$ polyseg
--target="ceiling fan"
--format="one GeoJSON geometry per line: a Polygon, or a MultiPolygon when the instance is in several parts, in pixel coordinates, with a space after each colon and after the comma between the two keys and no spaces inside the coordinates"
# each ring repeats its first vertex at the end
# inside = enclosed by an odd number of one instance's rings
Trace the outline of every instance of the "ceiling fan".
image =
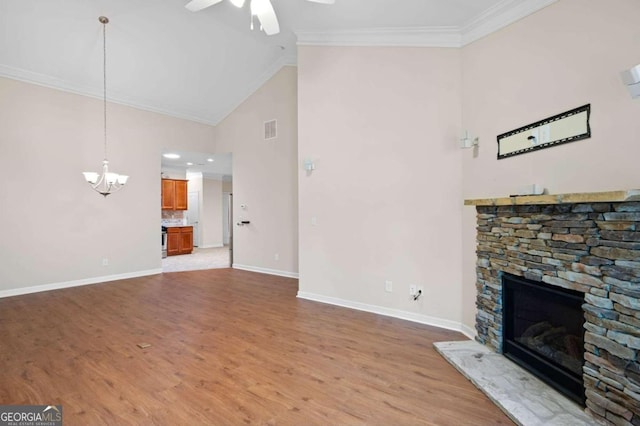
{"type": "MultiPolygon", "coordinates": [[[[250,0],[251,18],[251,29],[253,29],[253,20],[254,16],[258,18],[262,30],[268,35],[278,34],[280,31],[278,20],[270,0],[250,0]]],[[[196,12],[221,2],[223,0],[192,0],[184,6],[192,12],[196,12]]],[[[333,4],[336,0],[306,0],[311,2],[325,4],[333,4]]],[[[245,0],[228,0],[234,5],[239,8],[243,7],[245,0]]]]}

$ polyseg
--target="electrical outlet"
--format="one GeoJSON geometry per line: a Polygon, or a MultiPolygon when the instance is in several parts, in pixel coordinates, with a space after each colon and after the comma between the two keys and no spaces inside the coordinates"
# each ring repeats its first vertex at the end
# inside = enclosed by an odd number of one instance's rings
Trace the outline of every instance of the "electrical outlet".
{"type": "Polygon", "coordinates": [[[109,259],[107,258],[103,258],[102,261],[102,265],[104,266],[108,266],[109,264],[109,259]]]}
{"type": "Polygon", "coordinates": [[[415,285],[410,285],[409,288],[409,294],[410,296],[414,296],[417,292],[417,286],[415,285]]]}
{"type": "Polygon", "coordinates": [[[279,254],[280,253],[275,253],[274,258],[275,261],[278,261],[280,257],[279,254]]]}
{"type": "Polygon", "coordinates": [[[386,280],[385,283],[385,291],[388,292],[392,292],[393,290],[393,285],[392,281],[388,280],[386,280]]]}
{"type": "Polygon", "coordinates": [[[311,218],[311,225],[313,226],[317,226],[318,224],[317,216],[316,218],[315,216],[311,218]]]}

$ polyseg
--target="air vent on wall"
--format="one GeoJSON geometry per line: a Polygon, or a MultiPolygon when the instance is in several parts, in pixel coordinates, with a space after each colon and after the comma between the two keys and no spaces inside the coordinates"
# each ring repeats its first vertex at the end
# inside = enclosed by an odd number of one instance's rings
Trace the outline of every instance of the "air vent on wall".
{"type": "Polygon", "coordinates": [[[264,122],[264,139],[266,140],[273,139],[277,137],[277,121],[276,119],[264,122]]]}

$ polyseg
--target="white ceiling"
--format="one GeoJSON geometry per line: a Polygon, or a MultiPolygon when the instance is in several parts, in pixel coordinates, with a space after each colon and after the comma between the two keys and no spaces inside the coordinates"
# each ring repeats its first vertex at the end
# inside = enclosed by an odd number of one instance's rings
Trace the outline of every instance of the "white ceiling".
{"type": "Polygon", "coordinates": [[[166,153],[178,154],[181,157],[177,159],[168,159],[163,156],[161,160],[161,168],[163,172],[169,172],[174,171],[194,173],[202,173],[203,177],[208,178],[226,181],[232,181],[232,154],[228,153],[214,154],[208,153],[177,151],[167,151],[166,153]],[[212,158],[214,161],[207,161],[212,158]]]}
{"type": "Polygon", "coordinates": [[[249,8],[237,9],[226,0],[194,14],[183,7],[189,0],[0,0],[0,75],[98,97],[102,96],[102,26],[97,19],[102,14],[112,21],[107,25],[107,95],[110,100],[132,106],[215,125],[220,121],[284,65],[296,63],[296,41],[306,44],[405,45],[461,46],[542,8],[556,0],[336,0],[335,5],[324,5],[301,0],[271,0],[282,27],[279,35],[269,36],[249,28],[249,8]]]}

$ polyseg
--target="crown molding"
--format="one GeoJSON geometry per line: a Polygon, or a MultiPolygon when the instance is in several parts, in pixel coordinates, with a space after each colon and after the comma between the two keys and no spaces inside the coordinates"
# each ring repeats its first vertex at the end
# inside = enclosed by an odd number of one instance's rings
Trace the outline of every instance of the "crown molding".
{"type": "Polygon", "coordinates": [[[215,117],[213,121],[215,126],[222,121],[261,87],[285,66],[297,66],[297,54],[287,54],[277,58],[275,62],[269,67],[255,80],[243,90],[242,94],[236,97],[236,101],[231,104],[221,113],[215,117]]]}
{"type": "MultiPolygon", "coordinates": [[[[102,91],[85,86],[73,84],[67,81],[50,76],[29,71],[0,64],[0,76],[11,79],[41,86],[79,95],[85,96],[101,100],[103,99],[103,95],[102,91]]],[[[108,102],[122,105],[142,110],[161,114],[214,126],[216,123],[196,114],[183,112],[169,107],[160,107],[147,103],[137,101],[117,94],[111,93],[108,98],[108,102]]]]}
{"type": "MultiPolygon", "coordinates": [[[[108,101],[114,103],[138,109],[213,126],[218,124],[281,69],[285,66],[297,66],[297,57],[294,53],[280,57],[263,73],[246,88],[241,95],[220,114],[212,118],[206,118],[197,114],[184,112],[176,108],[166,107],[159,107],[147,102],[141,102],[111,92],[108,101]]],[[[0,77],[3,77],[28,83],[102,100],[104,96],[102,92],[86,86],[78,85],[50,76],[0,64],[0,77]]]]}
{"type": "Polygon", "coordinates": [[[312,31],[297,31],[298,45],[317,46],[388,46],[399,47],[403,46],[460,48],[484,37],[509,25],[558,1],[559,0],[504,0],[483,12],[462,26],[366,29],[356,30],[326,32],[312,31]]]}
{"type": "Polygon", "coordinates": [[[416,28],[392,28],[349,30],[329,32],[303,31],[296,32],[298,45],[350,46],[379,46],[398,47],[403,46],[426,47],[459,47],[462,41],[458,27],[418,27],[416,28]]]}
{"type": "Polygon", "coordinates": [[[461,47],[467,45],[501,29],[534,13],[558,1],[559,0],[504,0],[493,7],[480,14],[464,25],[460,27],[461,41],[461,47]]]}

